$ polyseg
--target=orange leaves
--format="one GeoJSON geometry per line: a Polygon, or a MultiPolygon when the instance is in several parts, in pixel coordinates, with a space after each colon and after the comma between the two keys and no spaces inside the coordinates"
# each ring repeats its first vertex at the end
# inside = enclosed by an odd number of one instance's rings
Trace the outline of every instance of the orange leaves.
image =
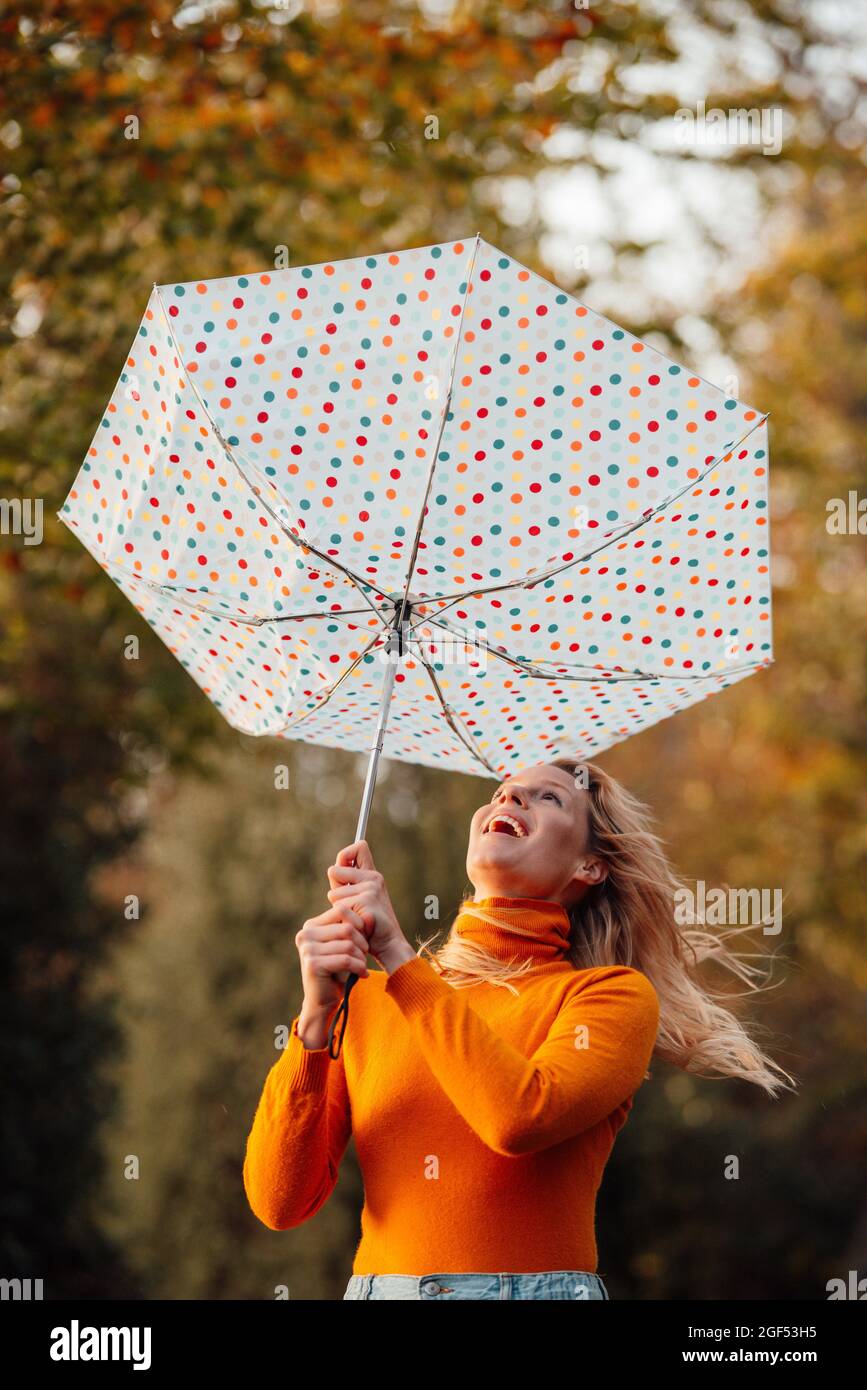
{"type": "Polygon", "coordinates": [[[47,128],[52,124],[58,109],[58,103],[50,99],[46,99],[33,108],[29,117],[30,124],[41,129],[47,128]]]}
{"type": "Polygon", "coordinates": [[[292,49],[285,54],[285,62],[288,69],[297,76],[305,76],[311,73],[316,66],[316,60],[313,56],[298,49],[292,49]]]}

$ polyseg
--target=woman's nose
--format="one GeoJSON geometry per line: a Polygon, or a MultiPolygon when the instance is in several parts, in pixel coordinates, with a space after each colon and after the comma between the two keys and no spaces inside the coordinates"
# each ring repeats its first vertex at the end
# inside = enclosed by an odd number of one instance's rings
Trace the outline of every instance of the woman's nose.
{"type": "MultiPolygon", "coordinates": [[[[521,795],[514,789],[510,789],[503,794],[510,800],[514,800],[519,805],[523,805],[523,801],[521,795]]],[[[501,803],[503,799],[501,796],[501,803]]]]}

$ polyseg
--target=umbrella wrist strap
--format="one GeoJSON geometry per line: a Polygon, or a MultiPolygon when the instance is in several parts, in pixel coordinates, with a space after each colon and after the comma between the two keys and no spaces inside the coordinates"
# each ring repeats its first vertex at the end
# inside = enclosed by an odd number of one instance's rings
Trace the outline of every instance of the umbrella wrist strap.
{"type": "Polygon", "coordinates": [[[354,985],[359,977],[351,972],[345,983],[343,999],[331,1022],[328,1035],[328,1051],[331,1058],[336,1060],[340,1053],[345,1032],[348,1021],[349,1007],[349,996],[354,985]],[[342,1024],[337,1035],[337,1026],[342,1018],[342,1024]]]}

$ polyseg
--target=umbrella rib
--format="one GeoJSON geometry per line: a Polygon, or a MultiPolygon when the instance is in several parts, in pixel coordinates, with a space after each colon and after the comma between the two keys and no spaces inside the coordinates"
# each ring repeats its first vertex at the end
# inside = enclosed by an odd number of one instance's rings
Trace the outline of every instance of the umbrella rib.
{"type": "Polygon", "coordinates": [[[354,614],[368,614],[370,608],[347,610],[317,610],[305,613],[264,615],[235,613],[213,608],[184,596],[191,591],[154,581],[132,572],[112,561],[106,561],[104,566],[109,573],[114,572],[173,602],[192,610],[227,621],[250,626],[261,626],[293,622],[311,619],[334,618],[354,614]]]}
{"type": "Polygon", "coordinates": [[[257,488],[246,474],[209,410],[194,381],[185,368],[183,354],[165,309],[159,287],[154,285],[168,330],[178,356],[181,371],[184,379],[196,398],[215,436],[238,474],[285,536],[296,546],[317,556],[324,564],[337,569],[357,588],[362,598],[374,612],[378,611],[365,592],[365,586],[374,590],[386,599],[392,597],[369,581],[361,579],[337,560],[321,551],[314,545],[298,536],[290,529],[262,496],[261,488],[257,488]]]}
{"type": "Polygon", "coordinates": [[[399,617],[396,625],[399,632],[403,630],[404,616],[425,517],[428,499],[438,459],[440,446],[449,411],[458,356],[464,324],[465,315],[475,262],[481,238],[477,233],[468,271],[457,336],[453,351],[448,386],[442,412],[437,438],[433,452],[407,572],[406,582],[401,604],[399,617]]]}
{"type": "MultiPolygon", "coordinates": [[[[248,617],[219,612],[185,600],[170,586],[163,586],[135,575],[112,563],[112,567],[125,577],[133,579],[190,609],[201,612],[210,617],[215,617],[242,625],[255,626],[301,620],[303,618],[340,618],[350,612],[361,614],[367,613],[369,609],[355,610],[343,610],[339,612],[314,612],[309,614],[270,618],[264,617],[248,617]]],[[[352,671],[370,650],[375,647],[387,627],[383,627],[329,691],[327,696],[312,710],[308,711],[295,722],[299,722],[327,702],[339,685],[352,671]]],[[[295,727],[291,724],[282,728],[295,727]]]]}
{"type": "MultiPolygon", "coordinates": [[[[429,663],[422,652],[418,651],[418,655],[429,676],[447,722],[467,750],[475,760],[494,776],[498,775],[496,768],[492,766],[474,746],[470,737],[456,713],[445,699],[440,686],[429,663]]],[[[324,698],[312,709],[307,711],[297,719],[282,727],[277,733],[281,734],[296,728],[305,719],[318,712],[330,699],[342,682],[349,677],[363,659],[378,643],[382,634],[378,634],[339,679],[324,698]]]]}
{"type": "Polygon", "coordinates": [[[297,718],[282,726],[279,730],[273,731],[273,736],[279,736],[291,729],[295,728],[306,719],[312,715],[319,712],[328,702],[340,686],[353,672],[369,653],[380,641],[384,632],[387,636],[389,629],[385,628],[377,635],[371,641],[337,680],[322,700],[312,708],[306,711],[297,718]]]}
{"type": "Polygon", "coordinates": [[[591,674],[583,675],[562,674],[543,670],[535,663],[527,662],[505,651],[492,646],[482,637],[475,634],[468,636],[433,617],[412,625],[410,635],[426,621],[468,644],[476,640],[487,652],[513,666],[521,672],[534,678],[556,681],[580,681],[588,683],[635,680],[671,680],[678,681],[714,679],[714,676],[741,671],[752,671],[762,669],[767,663],[763,661],[751,662],[728,666],[725,672],[684,673],[644,671],[640,670],[624,671],[618,668],[592,667],[577,663],[569,663],[571,670],[585,670],[591,674]]]}
{"type": "MultiPolygon", "coordinates": [[[[524,577],[508,582],[468,589],[455,594],[441,596],[447,608],[464,599],[485,593],[518,588],[531,588],[555,575],[584,562],[649,523],[655,515],[659,515],[717,468],[757,429],[769,419],[767,413],[722,454],[713,459],[698,476],[670,495],[654,508],[649,510],[638,519],[618,531],[607,533],[600,544],[576,557],[539,574],[536,578],[524,577]]],[[[439,601],[439,597],[435,600],[427,598],[426,602],[439,601]]]]}
{"type": "Polygon", "coordinates": [[[441,706],[444,715],[448,724],[470,753],[472,757],[494,776],[498,776],[498,771],[479,751],[474,745],[469,734],[460,718],[446,700],[431,666],[419,649],[418,654],[427,672],[441,706]]]}

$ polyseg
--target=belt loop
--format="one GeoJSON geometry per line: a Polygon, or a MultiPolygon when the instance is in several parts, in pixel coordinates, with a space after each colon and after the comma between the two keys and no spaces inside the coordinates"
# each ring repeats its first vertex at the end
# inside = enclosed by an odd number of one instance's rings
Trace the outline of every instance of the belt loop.
{"type": "Polygon", "coordinates": [[[500,1300],[512,1299],[512,1277],[508,1274],[500,1274],[500,1300]]]}
{"type": "Polygon", "coordinates": [[[373,1279],[373,1275],[368,1274],[362,1277],[364,1278],[363,1298],[369,1300],[371,1297],[373,1279]]]}

